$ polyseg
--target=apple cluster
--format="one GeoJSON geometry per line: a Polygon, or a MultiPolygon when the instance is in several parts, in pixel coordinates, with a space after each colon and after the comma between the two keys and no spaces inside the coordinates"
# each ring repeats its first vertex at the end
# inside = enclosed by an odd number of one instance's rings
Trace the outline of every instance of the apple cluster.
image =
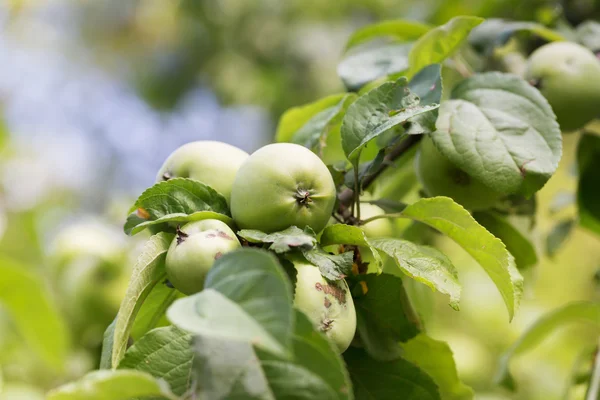
{"type": "MultiPolygon", "coordinates": [[[[319,157],[303,146],[287,143],[270,144],[249,155],[236,147],[217,141],[199,141],[186,144],[174,151],[167,159],[157,175],[158,182],[178,177],[194,179],[208,185],[225,197],[237,228],[258,230],[267,233],[279,232],[294,225],[302,229],[309,227],[316,232],[322,231],[330,219],[336,200],[336,188],[329,170],[319,157]]],[[[233,229],[222,221],[213,218],[188,223],[179,227],[166,255],[166,270],[169,281],[180,292],[191,295],[202,290],[207,273],[217,259],[226,254],[243,246],[233,229]]],[[[322,276],[318,267],[308,262],[302,257],[288,254],[287,259],[293,263],[297,273],[294,306],[305,313],[317,328],[328,336],[342,352],[348,347],[354,336],[356,328],[356,315],[351,293],[345,280],[329,281],[322,276]]]]}

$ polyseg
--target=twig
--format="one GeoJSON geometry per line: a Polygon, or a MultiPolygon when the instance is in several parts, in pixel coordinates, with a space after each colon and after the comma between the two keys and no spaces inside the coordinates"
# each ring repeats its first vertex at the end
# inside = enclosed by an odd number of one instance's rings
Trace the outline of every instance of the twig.
{"type": "MultiPolygon", "coordinates": [[[[366,189],[374,182],[376,178],[384,172],[393,162],[404,154],[422,139],[422,135],[410,135],[393,148],[384,158],[384,159],[380,166],[371,174],[365,177],[362,182],[362,189],[366,189]]],[[[347,188],[341,192],[338,196],[340,203],[346,206],[351,206],[354,199],[354,190],[347,188]]]]}

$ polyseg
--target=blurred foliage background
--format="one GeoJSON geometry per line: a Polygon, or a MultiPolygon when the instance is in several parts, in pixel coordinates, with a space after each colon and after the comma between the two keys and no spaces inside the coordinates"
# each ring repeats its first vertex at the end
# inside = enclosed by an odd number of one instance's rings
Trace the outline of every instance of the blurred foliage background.
{"type": "MultiPolygon", "coordinates": [[[[49,345],[63,346],[66,362],[53,360],[30,346],[15,317],[0,303],[0,399],[37,399],[48,389],[97,367],[102,333],[117,311],[140,240],[126,237],[120,228],[132,200],[152,182],[166,155],[185,142],[209,138],[224,141],[252,151],[272,140],[278,117],[287,109],[344,89],[335,71],[349,33],[367,23],[387,19],[402,18],[440,24],[459,14],[535,21],[554,26],[599,16],[598,0],[557,1],[543,0],[284,0],[121,0],[117,1],[5,0],[0,3],[0,105],[3,124],[0,133],[0,300],[10,297],[12,279],[31,279],[31,291],[16,297],[36,299],[12,305],[29,317],[28,323],[46,333],[49,345]],[[43,313],[53,314],[56,325],[48,325],[43,313]]],[[[439,243],[458,267],[464,290],[460,313],[448,308],[446,300],[417,285],[412,288],[431,336],[451,343],[462,378],[476,389],[479,399],[564,399],[575,360],[596,339],[581,325],[565,330],[513,364],[520,390],[512,396],[492,383],[499,355],[541,314],[570,301],[599,299],[600,239],[578,228],[553,257],[542,256],[538,265],[526,271],[526,294],[516,319],[510,325],[500,296],[490,280],[461,249],[446,240],[439,243]]],[[[572,206],[553,211],[559,199],[571,197],[576,185],[574,161],[577,135],[565,136],[565,149],[559,172],[539,194],[535,241],[541,256],[547,232],[576,213],[572,206]]],[[[574,390],[565,398],[580,399],[584,395],[574,390]]]]}

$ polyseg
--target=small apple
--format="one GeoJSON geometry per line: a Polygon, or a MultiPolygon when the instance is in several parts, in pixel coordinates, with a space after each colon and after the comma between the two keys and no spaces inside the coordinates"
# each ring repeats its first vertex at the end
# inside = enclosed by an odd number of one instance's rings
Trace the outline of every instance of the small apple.
{"type": "Polygon", "coordinates": [[[240,168],[236,176],[231,193],[231,210],[233,218],[241,229],[255,229],[265,232],[276,232],[295,225],[301,229],[309,225],[315,232],[321,231],[326,225],[332,213],[336,198],[336,187],[327,166],[314,153],[302,146],[289,143],[278,143],[265,146],[252,154],[240,168]]]}
{"type": "Polygon", "coordinates": [[[295,293],[294,306],[308,317],[316,328],[322,332],[333,341],[341,353],[347,349],[355,335],[356,327],[356,313],[352,297],[347,284],[343,279],[338,281],[328,281],[321,274],[318,267],[298,258],[292,260],[297,271],[297,279],[295,293]]]}
{"type": "MultiPolygon", "coordinates": [[[[390,219],[384,218],[380,218],[361,226],[361,228],[368,238],[387,237],[394,237],[394,227],[390,219]]],[[[361,220],[365,220],[376,216],[385,214],[384,210],[376,205],[368,203],[361,203],[360,206],[361,216],[361,220]]]]}
{"type": "Polygon", "coordinates": [[[554,42],[545,45],[533,52],[529,58],[525,76],[530,83],[538,88],[550,104],[563,131],[571,131],[579,129],[596,117],[600,116],[600,60],[588,49],[578,44],[571,42],[554,42]]]}
{"type": "Polygon", "coordinates": [[[226,253],[241,247],[240,243],[235,234],[223,221],[208,219],[189,223],[179,229],[169,248],[166,258],[166,270],[168,279],[175,288],[181,292],[188,295],[196,293],[202,290],[207,273],[217,259],[226,253]]]}
{"type": "Polygon", "coordinates": [[[449,196],[469,210],[480,210],[490,208],[499,200],[503,197],[503,194],[487,186],[456,166],[439,152],[430,137],[424,137],[415,158],[415,166],[417,177],[427,194],[431,196],[449,196]]]}
{"type": "Polygon", "coordinates": [[[191,178],[199,181],[211,187],[224,196],[229,203],[232,184],[239,168],[248,157],[248,153],[234,146],[219,141],[196,141],[184,145],[175,150],[167,159],[157,174],[157,181],[161,181],[176,177],[191,178]]]}

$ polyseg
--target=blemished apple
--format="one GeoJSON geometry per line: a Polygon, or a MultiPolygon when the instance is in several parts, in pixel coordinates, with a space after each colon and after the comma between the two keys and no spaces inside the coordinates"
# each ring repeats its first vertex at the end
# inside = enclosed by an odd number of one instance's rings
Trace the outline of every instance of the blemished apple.
{"type": "Polygon", "coordinates": [[[579,129],[595,118],[600,117],[600,60],[588,49],[578,44],[571,42],[554,42],[545,45],[533,52],[529,58],[525,75],[527,80],[533,85],[538,88],[550,104],[563,131],[573,131],[579,129]]]}
{"type": "Polygon", "coordinates": [[[203,289],[205,279],[208,272],[216,260],[226,253],[242,247],[235,234],[228,225],[221,221],[212,219],[208,219],[189,223],[178,229],[177,234],[170,246],[166,258],[166,268],[167,276],[171,284],[182,293],[190,295],[198,292],[203,289]]]}
{"type": "Polygon", "coordinates": [[[309,225],[316,233],[323,229],[331,216],[336,199],[336,188],[330,173],[326,166],[313,152],[302,146],[289,143],[278,143],[265,146],[253,153],[240,168],[236,176],[231,193],[231,213],[237,225],[243,229],[254,229],[266,232],[273,232],[283,230],[291,226],[296,226],[302,229],[309,225]]]}
{"type": "Polygon", "coordinates": [[[190,178],[201,182],[211,187],[224,196],[229,203],[232,185],[236,174],[239,168],[249,156],[246,152],[234,146],[219,141],[196,141],[184,145],[175,150],[166,160],[156,176],[158,182],[177,177],[190,178]]]}
{"type": "Polygon", "coordinates": [[[338,281],[328,281],[321,274],[319,268],[302,259],[296,258],[292,260],[297,271],[297,278],[294,302],[294,306],[308,317],[315,327],[331,339],[341,353],[347,349],[354,337],[356,329],[356,313],[352,297],[347,284],[343,279],[338,281]]]}
{"type": "Polygon", "coordinates": [[[418,152],[415,158],[415,168],[418,179],[426,193],[431,196],[446,196],[451,198],[462,205],[467,209],[472,210],[480,210],[487,209],[495,205],[504,195],[487,186],[456,166],[438,151],[430,137],[425,137],[422,141],[418,152]]]}

